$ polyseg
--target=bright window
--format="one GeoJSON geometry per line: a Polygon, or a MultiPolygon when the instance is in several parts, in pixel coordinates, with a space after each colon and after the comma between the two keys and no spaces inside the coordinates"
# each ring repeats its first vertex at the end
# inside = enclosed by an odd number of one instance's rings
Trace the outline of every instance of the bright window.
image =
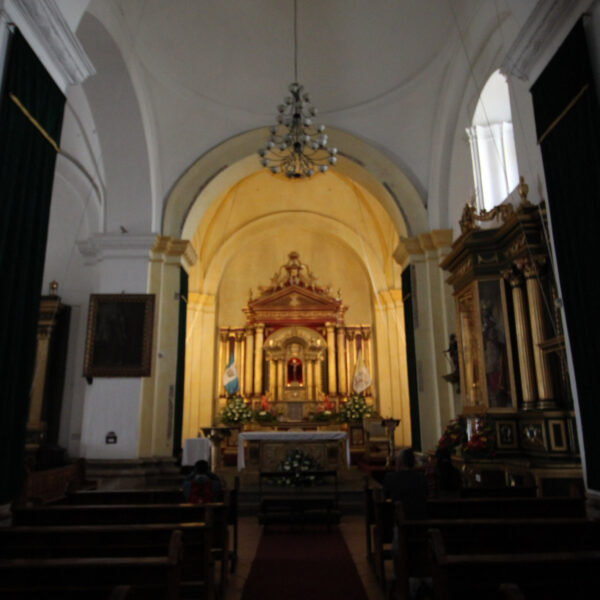
{"type": "Polygon", "coordinates": [[[470,143],[475,185],[476,201],[478,209],[484,208],[488,210],[503,202],[516,186],[519,180],[508,86],[503,75],[497,70],[488,80],[480,96],[474,115],[472,125],[467,131],[470,143]]]}

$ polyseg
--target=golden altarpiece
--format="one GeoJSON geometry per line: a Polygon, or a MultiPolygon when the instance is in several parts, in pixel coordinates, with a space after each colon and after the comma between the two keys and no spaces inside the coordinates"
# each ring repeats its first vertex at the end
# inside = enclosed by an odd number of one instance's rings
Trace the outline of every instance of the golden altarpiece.
{"type": "Polygon", "coordinates": [[[460,222],[461,234],[440,266],[451,274],[446,281],[452,286],[455,299],[458,350],[457,357],[463,405],[462,414],[467,424],[467,435],[471,435],[477,419],[488,414],[495,430],[495,458],[471,467],[471,475],[480,483],[485,476],[477,468],[495,471],[496,483],[502,479],[509,484],[536,484],[539,494],[567,494],[581,477],[576,428],[568,376],[556,287],[549,261],[545,207],[532,205],[527,199],[527,187],[522,180],[518,190],[522,200],[516,209],[510,204],[501,205],[488,212],[477,213],[472,205],[466,205],[460,222]]]}
{"type": "MultiPolygon", "coordinates": [[[[256,404],[265,395],[284,421],[296,423],[308,420],[310,414],[327,395],[332,403],[350,394],[352,378],[359,350],[368,369],[372,373],[371,325],[346,325],[343,320],[347,307],[343,305],[340,294],[332,295],[329,288],[321,287],[307,265],[301,261],[298,252],[289,252],[287,264],[281,266],[268,286],[259,286],[256,299],[251,291],[247,305],[242,309],[246,316],[246,324],[243,328],[221,327],[219,333],[219,373],[223,373],[229,357],[233,353],[242,395],[256,404]]],[[[217,412],[225,403],[226,391],[219,380],[217,412]]],[[[373,403],[371,387],[364,392],[368,402],[373,403]]]]}

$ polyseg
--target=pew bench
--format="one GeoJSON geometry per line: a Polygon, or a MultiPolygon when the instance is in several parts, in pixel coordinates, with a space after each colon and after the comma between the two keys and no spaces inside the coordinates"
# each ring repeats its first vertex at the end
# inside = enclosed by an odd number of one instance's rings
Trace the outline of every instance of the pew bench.
{"type": "Polygon", "coordinates": [[[468,600],[494,597],[504,584],[516,584],[528,600],[563,600],[564,598],[589,597],[589,590],[597,587],[597,574],[600,567],[600,550],[500,553],[453,554],[447,551],[442,534],[439,530],[433,529],[429,532],[432,561],[433,590],[435,600],[449,600],[457,598],[468,600]]]}
{"type": "Polygon", "coordinates": [[[215,587],[214,564],[211,552],[211,529],[203,523],[176,523],[170,524],[63,526],[15,526],[0,529],[0,559],[33,558],[37,559],[58,558],[90,558],[160,556],[165,552],[172,534],[176,530],[181,532],[183,548],[183,555],[181,577],[183,595],[212,600],[215,587]]]}
{"type": "Polygon", "coordinates": [[[498,553],[508,554],[520,552],[600,550],[600,522],[582,518],[476,519],[452,519],[404,520],[400,506],[396,518],[397,543],[393,557],[395,580],[395,595],[398,600],[406,600],[409,595],[409,578],[431,577],[432,573],[432,564],[429,552],[429,532],[433,527],[440,532],[444,540],[446,551],[457,554],[498,553]]]}
{"type": "Polygon", "coordinates": [[[229,553],[228,506],[223,503],[210,503],[198,505],[184,504],[133,504],[111,505],[51,505],[15,508],[13,512],[13,523],[18,526],[25,525],[114,525],[168,523],[193,523],[204,522],[212,527],[212,550],[213,558],[220,563],[217,590],[224,591],[227,583],[229,570],[229,553]]]}
{"type": "Polygon", "coordinates": [[[178,600],[180,596],[182,545],[181,532],[175,530],[170,537],[169,545],[164,547],[164,555],[155,557],[67,558],[20,558],[0,560],[0,596],[11,600],[48,598],[52,599],[75,598],[107,598],[113,594],[115,586],[132,586],[127,598],[142,598],[168,600],[178,600]]]}
{"type": "Polygon", "coordinates": [[[186,502],[181,489],[171,489],[157,488],[155,489],[100,490],[81,490],[68,494],[57,502],[57,504],[78,505],[125,504],[177,504],[186,502]]]}

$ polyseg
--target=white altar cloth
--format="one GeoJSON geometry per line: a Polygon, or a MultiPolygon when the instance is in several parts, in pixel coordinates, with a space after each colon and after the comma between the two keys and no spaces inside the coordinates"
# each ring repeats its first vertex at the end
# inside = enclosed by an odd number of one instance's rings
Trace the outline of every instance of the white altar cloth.
{"type": "Polygon", "coordinates": [[[205,460],[210,463],[210,455],[211,443],[209,439],[202,437],[190,438],[185,440],[183,445],[182,460],[182,466],[192,466],[199,460],[205,460]]]}
{"type": "Polygon", "coordinates": [[[270,432],[266,431],[260,432],[244,432],[239,434],[238,439],[238,461],[237,459],[238,470],[242,470],[245,466],[244,441],[284,441],[288,442],[293,441],[305,442],[318,441],[327,441],[344,440],[346,448],[346,463],[350,467],[350,448],[347,433],[340,431],[326,431],[292,432],[286,431],[270,432]]]}

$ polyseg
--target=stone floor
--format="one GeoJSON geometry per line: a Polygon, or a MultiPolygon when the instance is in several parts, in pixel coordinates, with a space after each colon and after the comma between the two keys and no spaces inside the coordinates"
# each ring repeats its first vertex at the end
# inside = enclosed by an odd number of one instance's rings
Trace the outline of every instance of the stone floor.
{"type": "MultiPolygon", "coordinates": [[[[339,526],[351,553],[366,590],[369,600],[385,600],[384,594],[377,585],[374,574],[366,559],[364,531],[364,517],[360,515],[344,515],[339,526]]],[[[236,571],[231,577],[229,581],[225,600],[240,600],[245,581],[248,576],[262,531],[262,527],[258,523],[256,516],[241,516],[239,520],[239,557],[236,571]]]]}

